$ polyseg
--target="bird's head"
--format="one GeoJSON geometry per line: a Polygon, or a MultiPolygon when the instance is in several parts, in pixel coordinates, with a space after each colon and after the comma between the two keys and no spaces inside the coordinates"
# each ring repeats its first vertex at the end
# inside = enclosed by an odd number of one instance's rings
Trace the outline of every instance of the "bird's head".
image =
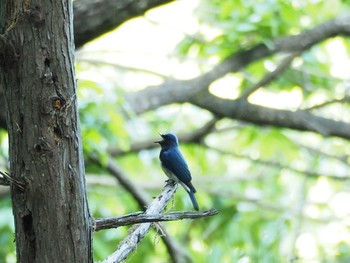
{"type": "Polygon", "coordinates": [[[171,133],[167,133],[165,134],[160,134],[160,135],[163,139],[161,141],[157,141],[154,143],[159,143],[163,149],[164,148],[174,147],[178,146],[178,140],[176,135],[171,133]]]}

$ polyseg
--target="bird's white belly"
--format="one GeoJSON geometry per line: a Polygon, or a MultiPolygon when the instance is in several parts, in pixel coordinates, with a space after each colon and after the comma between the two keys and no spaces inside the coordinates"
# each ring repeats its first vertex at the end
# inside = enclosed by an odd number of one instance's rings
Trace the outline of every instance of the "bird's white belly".
{"type": "Polygon", "coordinates": [[[190,191],[189,187],[187,186],[176,177],[178,176],[175,176],[172,172],[167,169],[162,165],[162,168],[164,172],[167,176],[170,179],[176,182],[177,183],[181,184],[185,189],[187,192],[190,191]]]}

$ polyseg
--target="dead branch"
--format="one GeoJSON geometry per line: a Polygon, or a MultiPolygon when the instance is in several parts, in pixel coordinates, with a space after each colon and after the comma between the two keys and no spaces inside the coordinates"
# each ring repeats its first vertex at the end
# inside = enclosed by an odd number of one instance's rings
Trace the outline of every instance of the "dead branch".
{"type": "Polygon", "coordinates": [[[206,211],[200,212],[190,212],[186,211],[182,212],[173,212],[162,214],[146,214],[142,212],[138,212],[130,214],[117,217],[104,218],[96,219],[95,222],[95,231],[98,231],[106,229],[115,228],[122,226],[144,223],[156,222],[167,221],[173,221],[187,219],[195,219],[212,216],[213,216],[219,213],[216,209],[211,209],[206,211]]]}

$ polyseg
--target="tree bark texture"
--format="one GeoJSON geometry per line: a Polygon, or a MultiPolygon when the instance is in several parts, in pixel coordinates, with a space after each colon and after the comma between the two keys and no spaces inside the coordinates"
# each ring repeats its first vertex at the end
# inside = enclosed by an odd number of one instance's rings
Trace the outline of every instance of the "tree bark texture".
{"type": "Polygon", "coordinates": [[[69,262],[92,262],[91,231],[92,221],[89,213],[85,188],[84,169],[78,114],[76,102],[76,86],[74,66],[73,9],[71,0],[60,0],[56,1],[44,0],[23,1],[19,0],[0,0],[3,7],[3,17],[4,25],[0,41],[4,51],[0,55],[0,81],[5,93],[6,117],[9,134],[10,162],[11,176],[25,184],[24,192],[12,184],[11,191],[16,234],[15,234],[17,261],[26,263],[69,262]]]}

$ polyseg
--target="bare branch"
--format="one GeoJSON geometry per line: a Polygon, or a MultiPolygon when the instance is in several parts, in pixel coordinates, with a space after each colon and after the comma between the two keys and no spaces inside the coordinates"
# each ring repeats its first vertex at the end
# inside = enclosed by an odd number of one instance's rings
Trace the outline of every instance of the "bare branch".
{"type": "Polygon", "coordinates": [[[267,84],[282,74],[284,71],[290,64],[294,59],[296,57],[300,55],[301,54],[297,52],[292,54],[287,57],[279,64],[277,68],[268,74],[265,75],[261,80],[245,91],[241,98],[247,100],[250,95],[263,86],[267,84]]]}
{"type": "MultiPolygon", "coordinates": [[[[334,215],[326,215],[322,217],[311,217],[304,212],[299,210],[295,205],[296,204],[279,202],[278,201],[270,202],[263,200],[264,198],[253,196],[237,194],[235,191],[226,190],[210,187],[212,188],[208,188],[206,192],[214,196],[218,196],[224,198],[229,198],[234,205],[237,202],[241,202],[250,203],[256,205],[262,211],[268,211],[268,213],[274,212],[279,213],[285,214],[286,211],[288,211],[288,215],[291,217],[297,216],[314,222],[321,223],[327,223],[337,221],[342,221],[346,218],[342,217],[338,217],[334,215]]],[[[316,206],[320,205],[320,203],[306,202],[305,201],[304,205],[309,206],[317,205],[316,206]]]]}
{"type": "Polygon", "coordinates": [[[135,224],[155,222],[168,221],[173,221],[187,219],[195,219],[217,215],[218,211],[215,209],[205,211],[201,212],[187,212],[189,211],[181,212],[174,212],[163,214],[145,214],[142,212],[134,213],[117,217],[103,218],[95,220],[95,231],[105,230],[103,229],[117,228],[121,226],[125,226],[135,224]]]}
{"type": "Polygon", "coordinates": [[[218,116],[244,121],[259,125],[269,125],[282,128],[287,128],[302,131],[312,131],[327,136],[335,136],[347,139],[350,139],[350,124],[345,122],[335,121],[331,119],[320,117],[309,112],[301,110],[297,111],[283,110],[274,109],[251,104],[244,100],[231,100],[219,98],[208,92],[209,85],[215,80],[230,72],[235,72],[255,61],[278,52],[301,52],[325,39],[338,35],[350,35],[350,28],[347,23],[350,19],[350,14],[328,21],[298,35],[285,37],[274,40],[272,45],[268,47],[262,44],[256,46],[248,50],[239,52],[229,57],[210,71],[192,80],[169,80],[160,85],[150,87],[136,93],[131,94],[126,98],[137,113],[141,113],[172,103],[180,103],[189,102],[197,106],[207,110],[218,116]]]}
{"type": "Polygon", "coordinates": [[[208,92],[205,92],[206,95],[193,97],[190,101],[193,104],[197,106],[210,111],[219,116],[248,122],[259,125],[266,125],[283,128],[287,128],[302,131],[310,131],[318,133],[324,136],[335,136],[350,140],[350,123],[334,120],[318,116],[307,111],[301,110],[296,111],[275,109],[252,104],[244,100],[234,100],[222,99],[215,96],[208,92]]]}
{"type": "MultiPolygon", "coordinates": [[[[86,58],[84,55],[80,57],[78,52],[78,55],[76,55],[76,60],[80,62],[84,62],[88,63],[92,66],[96,66],[94,67],[99,68],[102,66],[109,66],[114,68],[118,70],[119,71],[132,72],[136,72],[145,73],[151,75],[157,76],[161,78],[163,78],[167,77],[166,75],[147,69],[139,67],[128,66],[124,66],[120,64],[114,63],[116,62],[111,62],[104,60],[92,58],[86,58]]],[[[91,51],[88,52],[91,53],[91,51]]]]}
{"type": "Polygon", "coordinates": [[[188,80],[169,80],[158,86],[152,86],[138,92],[129,94],[127,98],[128,101],[136,113],[142,113],[151,110],[173,103],[179,103],[190,102],[195,98],[199,99],[202,92],[208,90],[209,85],[216,80],[231,72],[236,72],[250,64],[261,59],[279,52],[302,52],[314,45],[328,38],[340,35],[350,35],[350,28],[347,23],[350,19],[350,15],[345,15],[323,23],[309,30],[307,30],[297,35],[282,37],[271,41],[271,45],[260,44],[247,50],[240,51],[232,55],[217,65],[210,71],[196,78],[188,80]]]}
{"type": "MultiPolygon", "coordinates": [[[[182,219],[187,218],[198,218],[217,214],[217,211],[214,209],[208,211],[202,212],[172,213],[165,215],[160,215],[168,203],[173,197],[177,189],[178,185],[172,181],[168,180],[161,194],[157,196],[145,212],[144,214],[128,215],[128,220],[133,217],[140,217],[144,216],[143,220],[147,221],[146,223],[142,223],[138,225],[133,227],[130,231],[128,236],[120,243],[117,250],[105,260],[104,259],[103,263],[111,263],[120,262],[126,258],[137,246],[149,231],[151,227],[153,222],[159,221],[158,219],[162,219],[161,221],[166,221],[182,219]]],[[[135,219],[134,224],[139,223],[144,221],[135,219]]],[[[96,226],[97,229],[97,223],[96,226]]]]}
{"type": "Polygon", "coordinates": [[[316,178],[321,177],[325,177],[336,180],[341,181],[349,181],[350,177],[346,174],[342,175],[343,176],[338,176],[331,174],[320,173],[313,171],[305,170],[301,170],[291,166],[281,163],[277,161],[267,161],[259,159],[252,158],[246,155],[243,155],[228,151],[225,150],[221,148],[211,146],[207,144],[203,145],[222,154],[224,154],[232,156],[243,159],[249,160],[257,164],[275,167],[279,169],[286,169],[293,172],[310,177],[316,178]]]}
{"type": "MultiPolygon", "coordinates": [[[[118,249],[105,260],[104,259],[103,263],[111,263],[120,262],[126,258],[137,246],[148,232],[153,224],[151,223],[145,223],[138,225],[131,229],[128,236],[119,244],[118,249]]],[[[145,212],[146,215],[151,215],[160,214],[174,195],[177,189],[178,185],[169,180],[165,186],[161,194],[157,196],[145,212]]]]}
{"type": "Polygon", "coordinates": [[[309,152],[316,155],[323,156],[327,158],[334,159],[348,166],[349,168],[349,160],[348,162],[350,156],[348,154],[336,155],[325,152],[317,148],[314,148],[300,143],[296,143],[297,146],[303,148],[309,152]]]}
{"type": "MultiPolygon", "coordinates": [[[[102,164],[98,158],[90,157],[90,161],[97,165],[101,167],[105,167],[119,182],[136,200],[140,208],[142,209],[146,208],[147,205],[153,201],[148,194],[141,188],[136,185],[130,180],[128,175],[114,162],[111,160],[107,161],[106,165],[102,164]]],[[[165,233],[161,237],[164,243],[168,250],[169,254],[171,258],[174,263],[178,263],[183,262],[185,258],[189,258],[190,257],[185,249],[169,235],[168,235],[165,227],[159,224],[158,223],[157,228],[159,228],[160,232],[165,233]]]]}
{"type": "Polygon", "coordinates": [[[22,191],[26,190],[25,189],[25,185],[21,182],[13,178],[9,173],[0,171],[0,175],[1,173],[2,177],[0,177],[0,185],[9,186],[12,184],[13,185],[20,189],[22,191]]]}
{"type": "Polygon", "coordinates": [[[344,97],[340,99],[336,99],[327,101],[324,102],[313,106],[306,109],[304,109],[310,111],[313,110],[318,109],[328,106],[332,104],[339,103],[349,103],[350,101],[350,96],[344,96],[344,97]]]}
{"type": "Polygon", "coordinates": [[[73,1],[75,21],[74,25],[75,39],[75,44],[77,48],[94,39],[116,28],[129,19],[142,15],[150,9],[173,1],[171,0],[140,0],[136,1],[130,0],[121,0],[117,1],[111,0],[105,0],[85,1],[79,0],[81,1],[73,1]]]}

